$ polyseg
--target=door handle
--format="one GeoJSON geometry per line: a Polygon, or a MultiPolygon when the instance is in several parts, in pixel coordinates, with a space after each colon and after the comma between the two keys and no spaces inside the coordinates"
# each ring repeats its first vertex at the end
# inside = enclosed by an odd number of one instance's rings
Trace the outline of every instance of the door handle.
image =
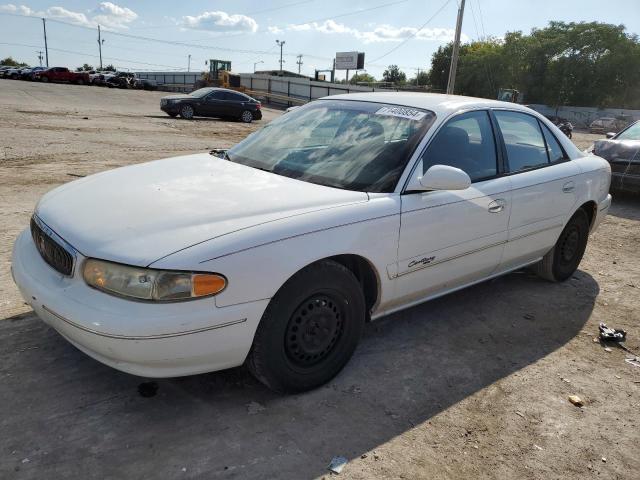
{"type": "Polygon", "coordinates": [[[569,181],[563,185],[562,190],[565,193],[570,193],[574,191],[575,185],[573,181],[569,181]]]}
{"type": "Polygon", "coordinates": [[[506,203],[504,199],[497,199],[489,203],[488,207],[488,211],[491,213],[498,213],[504,210],[506,203]]]}

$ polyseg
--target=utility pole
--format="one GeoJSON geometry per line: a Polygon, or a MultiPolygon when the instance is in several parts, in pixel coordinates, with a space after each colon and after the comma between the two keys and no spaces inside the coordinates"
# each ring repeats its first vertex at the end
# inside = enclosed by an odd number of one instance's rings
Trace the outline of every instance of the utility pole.
{"type": "Polygon", "coordinates": [[[416,77],[416,86],[420,86],[419,85],[420,69],[416,69],[417,72],[416,77]]]}
{"type": "Polygon", "coordinates": [[[448,80],[447,89],[447,94],[454,94],[457,65],[458,61],[461,30],[465,4],[465,0],[461,0],[460,6],[458,12],[456,27],[455,37],[448,80]]]}
{"type": "Polygon", "coordinates": [[[37,54],[38,52],[38,57],[37,57],[39,60],[40,67],[42,67],[42,61],[44,57],[43,56],[43,51],[36,51],[37,54]]]}
{"type": "Polygon", "coordinates": [[[283,47],[285,43],[285,41],[276,40],[277,45],[280,47],[280,61],[279,59],[280,67],[280,72],[284,71],[283,70],[283,62],[284,64],[283,55],[283,47]]]}
{"type": "Polygon", "coordinates": [[[298,61],[296,62],[298,65],[298,74],[302,73],[301,72],[301,67],[303,64],[302,59],[303,55],[302,54],[298,54],[300,55],[297,55],[298,61]]]}
{"type": "Polygon", "coordinates": [[[99,50],[100,68],[101,72],[103,67],[102,54],[102,45],[104,41],[104,40],[101,39],[101,28],[99,24],[98,27],[98,40],[99,50]]]}
{"type": "Polygon", "coordinates": [[[42,18],[44,35],[45,48],[46,60],[46,67],[49,68],[48,46],[47,43],[46,25],[46,21],[45,18],[42,18]]]}
{"type": "Polygon", "coordinates": [[[190,67],[191,59],[192,55],[190,53],[188,56],[188,67],[187,72],[190,72],[190,67]]]}

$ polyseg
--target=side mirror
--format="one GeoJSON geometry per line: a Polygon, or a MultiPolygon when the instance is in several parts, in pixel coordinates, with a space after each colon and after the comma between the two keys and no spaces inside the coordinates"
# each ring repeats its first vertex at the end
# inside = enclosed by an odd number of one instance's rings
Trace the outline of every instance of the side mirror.
{"type": "Polygon", "coordinates": [[[609,132],[607,133],[606,134],[606,138],[609,139],[613,138],[616,134],[615,132],[609,132]]]}
{"type": "Polygon", "coordinates": [[[435,190],[466,190],[471,184],[471,180],[468,174],[462,170],[454,167],[443,165],[433,165],[422,175],[423,168],[421,161],[415,171],[413,177],[408,186],[409,190],[420,190],[424,191],[435,190]]]}

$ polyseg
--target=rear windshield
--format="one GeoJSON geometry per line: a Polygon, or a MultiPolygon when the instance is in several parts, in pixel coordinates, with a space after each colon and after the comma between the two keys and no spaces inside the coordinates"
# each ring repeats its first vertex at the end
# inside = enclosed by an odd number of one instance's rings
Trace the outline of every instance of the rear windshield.
{"type": "Polygon", "coordinates": [[[398,180],[417,145],[436,118],[432,111],[394,105],[357,101],[335,100],[318,100],[285,114],[245,139],[227,152],[229,160],[277,174],[305,181],[343,189],[371,192],[392,192],[398,180]]]}

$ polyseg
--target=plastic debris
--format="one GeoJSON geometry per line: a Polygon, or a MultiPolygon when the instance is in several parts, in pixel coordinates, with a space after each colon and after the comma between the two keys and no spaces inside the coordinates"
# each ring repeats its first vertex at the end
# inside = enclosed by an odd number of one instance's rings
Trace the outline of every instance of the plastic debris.
{"type": "Polygon", "coordinates": [[[606,457],[602,457],[602,462],[606,463],[607,461],[606,457]]]}
{"type": "Polygon", "coordinates": [[[631,365],[636,367],[640,367],[640,357],[637,357],[633,358],[629,358],[625,359],[625,362],[631,365]]]}
{"type": "Polygon", "coordinates": [[[544,449],[536,444],[534,444],[534,447],[537,449],[542,451],[544,449]]]}
{"type": "Polygon", "coordinates": [[[616,329],[610,328],[604,323],[599,323],[599,338],[604,341],[624,342],[626,338],[626,331],[620,329],[616,329]]]}
{"type": "Polygon", "coordinates": [[[515,411],[515,414],[523,418],[525,418],[525,415],[522,413],[518,411],[515,411]]]}
{"type": "Polygon", "coordinates": [[[343,469],[346,465],[348,461],[345,457],[337,456],[331,460],[331,461],[328,467],[327,467],[329,471],[334,472],[332,473],[340,474],[343,469]]]}
{"type": "Polygon", "coordinates": [[[605,347],[604,349],[605,351],[610,353],[611,351],[612,353],[612,349],[609,347],[605,347]]]}
{"type": "Polygon", "coordinates": [[[248,404],[247,403],[247,408],[248,414],[253,415],[265,410],[264,406],[257,402],[252,402],[248,404]]]}
{"type": "Polygon", "coordinates": [[[576,406],[581,407],[585,404],[584,403],[582,399],[576,395],[570,395],[568,398],[568,399],[572,404],[576,406]]]}

